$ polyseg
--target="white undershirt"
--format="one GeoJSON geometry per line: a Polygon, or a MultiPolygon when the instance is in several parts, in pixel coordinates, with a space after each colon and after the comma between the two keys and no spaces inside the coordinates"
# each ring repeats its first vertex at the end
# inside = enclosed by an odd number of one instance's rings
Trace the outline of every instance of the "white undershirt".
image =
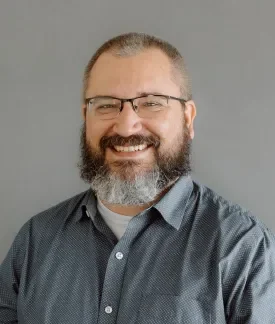
{"type": "Polygon", "coordinates": [[[115,213],[110,210],[102,203],[98,197],[97,198],[97,207],[99,212],[102,216],[104,220],[106,223],[116,236],[119,240],[122,237],[130,221],[134,216],[127,216],[116,213],[115,213]]]}

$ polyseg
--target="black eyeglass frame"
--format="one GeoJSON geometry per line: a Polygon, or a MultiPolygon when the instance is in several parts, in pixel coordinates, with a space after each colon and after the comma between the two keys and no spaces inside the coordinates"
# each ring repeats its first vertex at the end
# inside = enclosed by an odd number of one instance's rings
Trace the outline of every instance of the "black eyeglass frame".
{"type": "Polygon", "coordinates": [[[189,100],[185,100],[185,99],[172,96],[157,94],[147,94],[149,95],[137,96],[139,97],[124,99],[111,96],[97,96],[89,98],[86,98],[85,101],[86,107],[92,99],[103,98],[107,98],[120,100],[121,104],[119,114],[123,109],[125,101],[126,102],[131,102],[132,106],[132,107],[136,113],[136,109],[134,105],[134,100],[136,99],[150,97],[150,96],[163,97],[167,99],[167,105],[169,99],[177,100],[180,101],[183,105],[189,100]]]}

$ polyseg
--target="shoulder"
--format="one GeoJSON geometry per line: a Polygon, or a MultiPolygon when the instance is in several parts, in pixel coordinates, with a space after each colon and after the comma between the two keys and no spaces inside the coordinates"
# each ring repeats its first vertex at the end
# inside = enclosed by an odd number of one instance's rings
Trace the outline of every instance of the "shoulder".
{"type": "Polygon", "coordinates": [[[7,260],[11,259],[16,266],[17,270],[20,271],[24,262],[24,260],[32,258],[34,254],[38,255],[40,253],[39,246],[48,246],[51,242],[55,235],[59,230],[69,219],[74,217],[76,212],[81,208],[81,203],[89,191],[88,189],[63,201],[33,216],[23,224],[14,239],[7,256],[7,260]]]}
{"type": "Polygon", "coordinates": [[[89,190],[86,190],[67,199],[62,201],[55,205],[33,216],[32,216],[30,220],[34,223],[44,224],[59,219],[64,220],[64,219],[69,217],[75,213],[78,209],[83,201],[89,190]]]}
{"type": "Polygon", "coordinates": [[[76,213],[80,211],[81,204],[89,191],[90,190],[86,190],[69,198],[58,203],[45,210],[40,212],[29,219],[21,228],[17,236],[31,236],[32,241],[35,240],[35,241],[39,240],[40,236],[45,235],[49,233],[57,231],[60,226],[67,221],[73,219],[76,213]]]}
{"type": "Polygon", "coordinates": [[[211,234],[219,241],[221,251],[224,256],[231,253],[235,247],[250,251],[258,246],[263,240],[268,243],[269,247],[275,250],[275,238],[274,234],[262,221],[259,217],[255,215],[249,210],[238,204],[226,199],[208,187],[193,180],[194,186],[194,196],[196,197],[197,205],[196,216],[201,224],[211,230],[211,234]]]}
{"type": "Polygon", "coordinates": [[[266,225],[256,216],[248,209],[245,208],[245,207],[231,201],[232,200],[227,199],[220,195],[212,189],[193,180],[194,188],[194,194],[199,201],[199,205],[201,210],[206,212],[212,220],[217,219],[221,223],[231,222],[235,224],[236,223],[242,223],[250,225],[254,224],[258,226],[263,229],[266,229],[266,225]]]}

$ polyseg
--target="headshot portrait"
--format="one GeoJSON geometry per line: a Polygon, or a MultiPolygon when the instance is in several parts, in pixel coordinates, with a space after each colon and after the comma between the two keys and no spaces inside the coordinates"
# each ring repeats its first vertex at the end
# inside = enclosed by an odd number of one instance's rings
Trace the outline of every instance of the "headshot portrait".
{"type": "MultiPolygon", "coordinates": [[[[118,7],[101,3],[89,20],[80,19],[81,28],[68,18],[87,18],[93,6],[87,1],[82,9],[59,0],[54,4],[35,4],[26,8],[6,4],[6,16],[11,17],[12,8],[20,21],[13,27],[8,18],[0,24],[12,27],[5,34],[3,57],[3,99],[2,114],[3,172],[1,211],[0,324],[174,324],[178,323],[199,324],[275,324],[275,242],[272,203],[274,176],[267,164],[272,164],[272,131],[267,113],[268,96],[264,84],[272,73],[270,52],[263,47],[246,56],[240,49],[251,50],[253,29],[248,30],[237,11],[238,3],[220,4],[211,8],[199,1],[185,5],[177,3],[183,14],[184,38],[176,19],[182,15],[175,10],[168,15],[171,27],[163,25],[169,4],[161,15],[152,5],[148,11],[163,18],[161,22],[154,16],[154,26],[149,24],[149,14],[132,4],[133,26],[118,23],[127,11],[122,4],[118,7]],[[117,16],[117,20],[104,26],[105,18],[117,16]],[[37,17],[39,12],[45,12],[40,21],[37,17]],[[197,25],[194,21],[195,13],[199,13],[197,25]],[[239,35],[247,33],[246,40],[239,35]],[[266,65],[260,61],[266,56],[266,65]],[[233,16],[236,24],[229,23],[233,16]],[[21,15],[32,20],[24,21],[21,15]]],[[[269,44],[269,29],[266,25],[259,44],[269,44]]],[[[258,12],[256,5],[250,9],[252,17],[258,12]]],[[[246,24],[254,27],[251,16],[246,24]]],[[[243,3],[238,12],[246,12],[243,3]]],[[[257,38],[262,34],[257,28],[257,38]]]]}

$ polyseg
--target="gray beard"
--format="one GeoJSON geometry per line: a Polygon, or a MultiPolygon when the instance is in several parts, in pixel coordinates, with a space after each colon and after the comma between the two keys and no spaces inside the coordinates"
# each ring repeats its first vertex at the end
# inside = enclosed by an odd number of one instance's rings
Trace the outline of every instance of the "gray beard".
{"type": "MultiPolygon", "coordinates": [[[[163,189],[165,180],[161,176],[160,168],[155,168],[154,170],[140,174],[132,174],[130,179],[122,178],[119,174],[115,173],[115,174],[108,168],[110,170],[104,169],[107,171],[97,173],[91,183],[91,187],[101,199],[111,204],[130,205],[142,205],[151,202],[160,194],[163,189]]],[[[125,167],[119,171],[125,174],[131,170],[125,170],[125,167]]]]}
{"type": "Polygon", "coordinates": [[[86,182],[90,184],[91,188],[100,199],[110,204],[131,205],[141,205],[149,203],[155,200],[158,195],[159,195],[180,176],[187,175],[191,172],[190,160],[191,152],[191,142],[186,127],[177,142],[178,150],[172,154],[167,152],[161,155],[155,147],[154,150],[156,164],[146,169],[145,163],[130,160],[113,162],[114,170],[109,165],[105,163],[105,156],[103,147],[101,153],[94,150],[89,144],[86,139],[86,126],[84,122],[81,132],[81,160],[78,164],[81,178],[86,182]]]}

